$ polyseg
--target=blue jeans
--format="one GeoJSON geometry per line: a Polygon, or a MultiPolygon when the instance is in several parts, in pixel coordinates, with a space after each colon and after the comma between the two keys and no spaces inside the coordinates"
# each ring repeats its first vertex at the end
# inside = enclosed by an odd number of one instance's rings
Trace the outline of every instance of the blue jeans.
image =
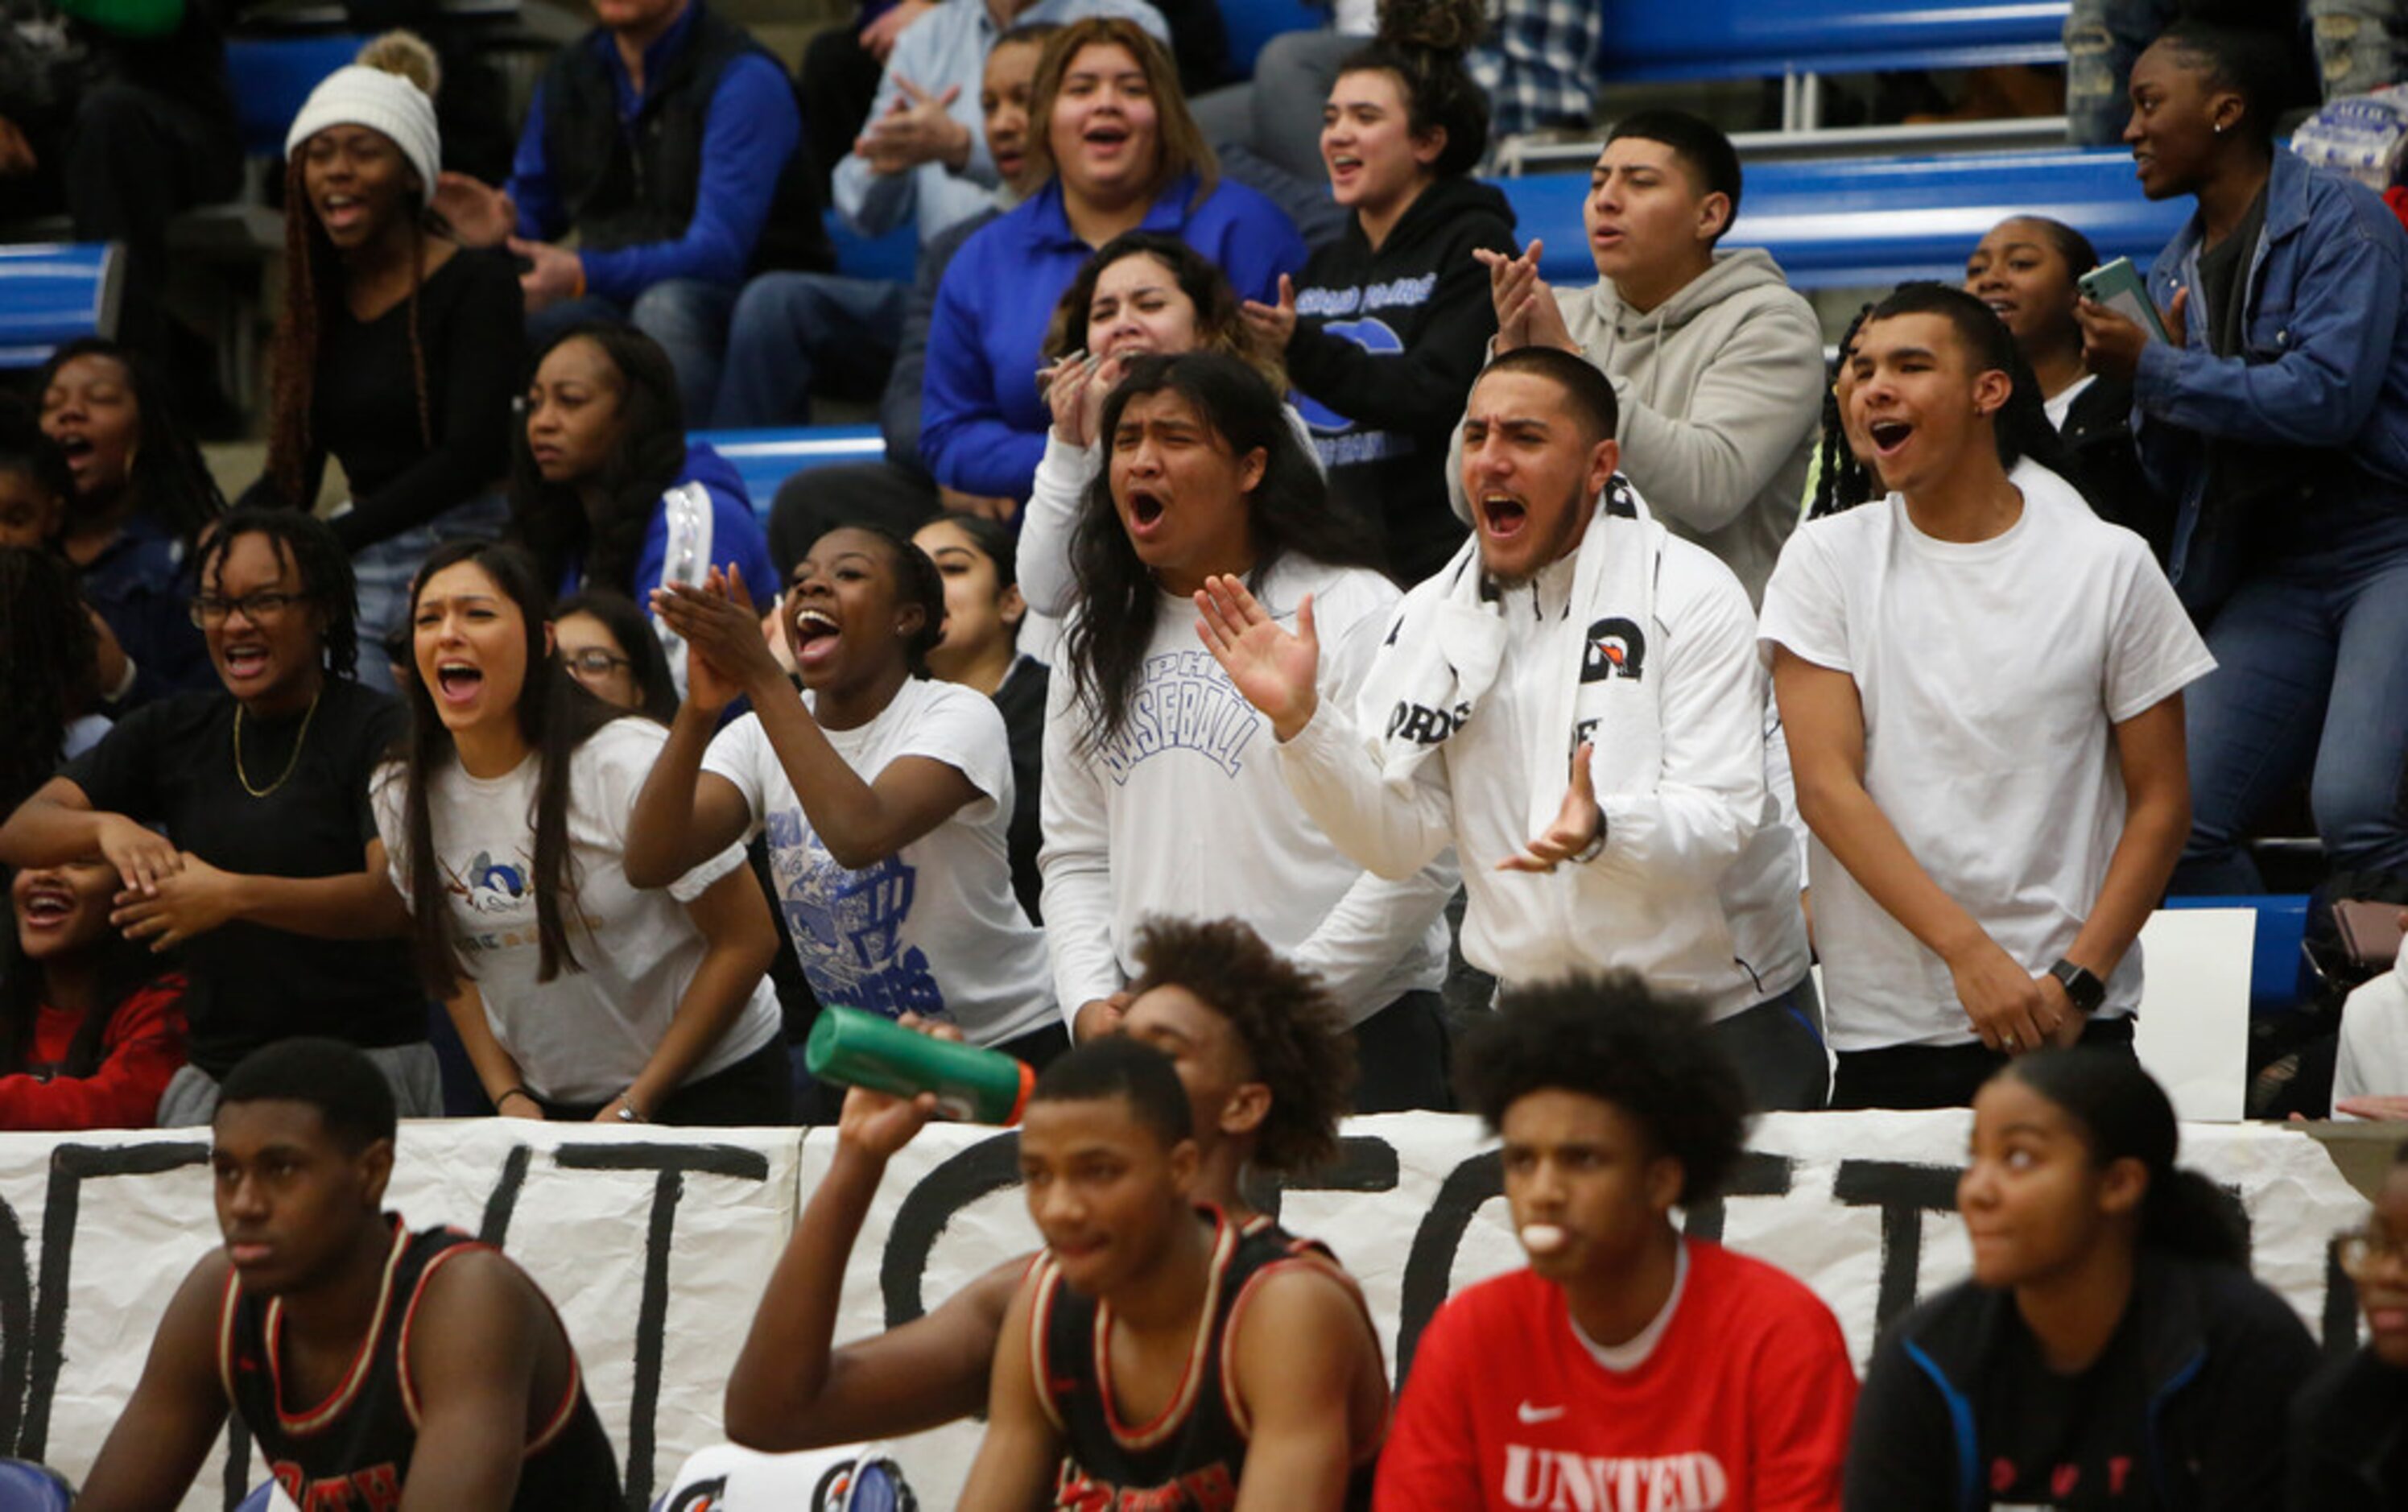
{"type": "Polygon", "coordinates": [[[700,429],[713,411],[723,355],[738,291],[734,287],[695,280],[668,280],[646,289],[629,307],[594,295],[557,303],[527,318],[530,346],[538,351],[572,325],[592,321],[624,321],[651,337],[665,349],[675,371],[687,424],[700,429]]]}
{"type": "Polygon", "coordinates": [[[709,422],[717,428],[748,428],[809,424],[814,385],[830,382],[874,396],[893,365],[900,342],[909,290],[903,284],[806,272],[778,272],[756,277],[747,284],[734,306],[720,388],[709,422]]]}
{"type": "Polygon", "coordinates": [[[2282,793],[2308,776],[2315,825],[2333,868],[2408,872],[2408,821],[2402,814],[2403,762],[2408,762],[2408,546],[2372,550],[2360,540],[2353,548],[2285,558],[2243,583],[2217,611],[2205,635],[2219,668],[2187,691],[2186,711],[2194,824],[2172,886],[2179,894],[2246,894],[2263,891],[2256,867],[2241,844],[2247,825],[2282,793]]]}
{"type": "Polygon", "coordinates": [[[439,545],[458,538],[499,539],[508,525],[508,508],[500,494],[490,494],[455,507],[431,521],[360,549],[352,558],[357,589],[358,681],[364,685],[390,694],[398,692],[390,671],[382,638],[407,619],[411,582],[420,565],[439,545]]]}

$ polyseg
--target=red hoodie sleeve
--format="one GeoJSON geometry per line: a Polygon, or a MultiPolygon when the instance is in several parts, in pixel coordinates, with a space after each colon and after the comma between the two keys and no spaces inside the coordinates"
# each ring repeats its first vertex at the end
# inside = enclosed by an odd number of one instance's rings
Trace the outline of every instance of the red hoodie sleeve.
{"type": "Polygon", "coordinates": [[[1470,1393],[1487,1374],[1463,1360],[1461,1340],[1472,1322],[1467,1298],[1460,1295],[1441,1307],[1421,1336],[1378,1467],[1372,1512],[1475,1512],[1485,1505],[1470,1393]]]}
{"type": "Polygon", "coordinates": [[[170,1079],[186,1061],[186,1026],[180,1003],[188,985],[182,975],[168,975],[135,990],[119,1008],[104,1041],[104,1058],[93,1075],[81,1078],[60,1077],[47,1082],[26,1074],[0,1076],[0,1129],[52,1130],[112,1128],[147,1128],[154,1125],[159,1102],[170,1079]]]}

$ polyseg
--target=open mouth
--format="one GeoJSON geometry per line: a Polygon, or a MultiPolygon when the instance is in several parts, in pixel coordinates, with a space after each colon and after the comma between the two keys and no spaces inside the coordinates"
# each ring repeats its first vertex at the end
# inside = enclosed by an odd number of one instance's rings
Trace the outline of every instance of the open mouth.
{"type": "Polygon", "coordinates": [[[801,607],[795,613],[795,645],[797,661],[808,665],[823,662],[834,655],[841,640],[842,627],[835,618],[824,611],[811,607],[801,607]]]}
{"type": "Polygon", "coordinates": [[[1131,489],[1126,496],[1126,511],[1133,534],[1150,533],[1163,519],[1167,511],[1167,500],[1149,489],[1131,489]]]}
{"type": "Polygon", "coordinates": [[[1017,175],[1025,160],[1025,152],[1016,148],[996,151],[993,154],[994,162],[999,176],[1008,180],[1017,175]]]}
{"type": "Polygon", "coordinates": [[[1866,434],[1879,454],[1885,457],[1894,455],[1902,448],[1914,432],[1914,426],[1907,422],[1897,420],[1876,420],[1869,424],[1866,434]]]}
{"type": "Polygon", "coordinates": [[[1350,176],[1363,167],[1362,160],[1357,156],[1348,153],[1340,153],[1332,156],[1328,161],[1333,177],[1350,176]]]}
{"type": "Polygon", "coordinates": [[[2012,301],[1993,297],[1982,301],[2003,321],[2013,313],[2016,307],[2012,301]]]}
{"type": "Polygon", "coordinates": [[[437,664],[436,687],[438,698],[448,704],[464,704],[475,698],[481,689],[483,675],[480,669],[467,663],[457,661],[448,661],[437,664]]]}
{"type": "Polygon", "coordinates": [[[319,210],[322,221],[329,230],[343,229],[356,224],[365,217],[366,207],[363,200],[350,194],[330,194],[319,200],[319,210]]]}
{"type": "Polygon", "coordinates": [[[22,907],[22,915],[26,923],[38,928],[53,928],[68,919],[75,913],[75,901],[72,894],[64,889],[44,886],[32,889],[22,907]]]}
{"type": "Polygon", "coordinates": [[[1479,501],[1478,512],[1483,532],[1493,539],[1510,540],[1521,533],[1527,522],[1526,506],[1519,499],[1504,495],[1485,495],[1479,501]]]}
{"type": "Polygon", "coordinates": [[[1089,127],[1082,135],[1082,140],[1090,147],[1105,151],[1114,151],[1125,145],[1131,136],[1125,125],[1115,122],[1102,122],[1089,127]]]}
{"type": "Polygon", "coordinates": [[[240,680],[258,676],[265,670],[268,658],[265,646],[251,643],[226,645],[223,652],[224,668],[228,675],[240,680]]]}

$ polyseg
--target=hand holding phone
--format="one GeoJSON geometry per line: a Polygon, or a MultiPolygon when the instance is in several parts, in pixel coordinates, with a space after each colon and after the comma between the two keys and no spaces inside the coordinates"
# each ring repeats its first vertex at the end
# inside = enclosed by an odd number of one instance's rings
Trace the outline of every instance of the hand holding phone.
{"type": "Polygon", "coordinates": [[[2081,275],[2077,281],[2083,296],[2140,324],[2153,339],[2163,342],[2171,339],[2142,277],[2128,258],[2121,257],[2081,275]]]}

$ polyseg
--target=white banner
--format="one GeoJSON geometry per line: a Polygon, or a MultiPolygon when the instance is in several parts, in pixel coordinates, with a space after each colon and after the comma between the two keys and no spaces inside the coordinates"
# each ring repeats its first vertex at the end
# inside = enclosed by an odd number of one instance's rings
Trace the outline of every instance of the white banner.
{"type": "MultiPolygon", "coordinates": [[[[826,1131],[631,1130],[492,1120],[406,1126],[391,1201],[417,1227],[446,1223],[501,1241],[560,1306],[638,1506],[667,1484],[688,1453],[720,1437],[721,1390],[766,1277],[832,1146],[826,1131]]],[[[80,1478],[132,1387],[165,1303],[194,1260],[217,1242],[203,1139],[164,1131],[129,1135],[0,1136],[0,1449],[44,1460],[80,1478]]],[[[1969,1251],[1950,1207],[1969,1116],[1949,1113],[1773,1116],[1761,1120],[1729,1197],[1689,1225],[1798,1274],[1834,1308],[1861,1363],[1882,1321],[1966,1273],[1969,1251]]],[[[1276,1198],[1288,1229],[1326,1239],[1362,1283],[1393,1367],[1408,1364],[1412,1343],[1448,1291],[1521,1263],[1501,1200],[1494,1148],[1469,1118],[1413,1115],[1352,1119],[1339,1167],[1276,1198]]],[[[1010,1134],[939,1126],[896,1159],[847,1275],[840,1339],[866,1335],[936,1304],[968,1279],[1033,1248],[1010,1134]]],[[[2232,1190],[2252,1223],[2256,1272],[2328,1340],[2355,1340],[2354,1297],[2327,1258],[2329,1236],[2361,1219],[2366,1207],[2315,1139],[2280,1128],[2186,1126],[2184,1159],[2232,1190]]],[[[978,1435],[963,1424],[895,1446],[925,1507],[953,1505],[978,1435]]],[[[266,1474],[249,1451],[233,1475],[217,1457],[184,1505],[194,1512],[222,1507],[266,1474]]]]}

